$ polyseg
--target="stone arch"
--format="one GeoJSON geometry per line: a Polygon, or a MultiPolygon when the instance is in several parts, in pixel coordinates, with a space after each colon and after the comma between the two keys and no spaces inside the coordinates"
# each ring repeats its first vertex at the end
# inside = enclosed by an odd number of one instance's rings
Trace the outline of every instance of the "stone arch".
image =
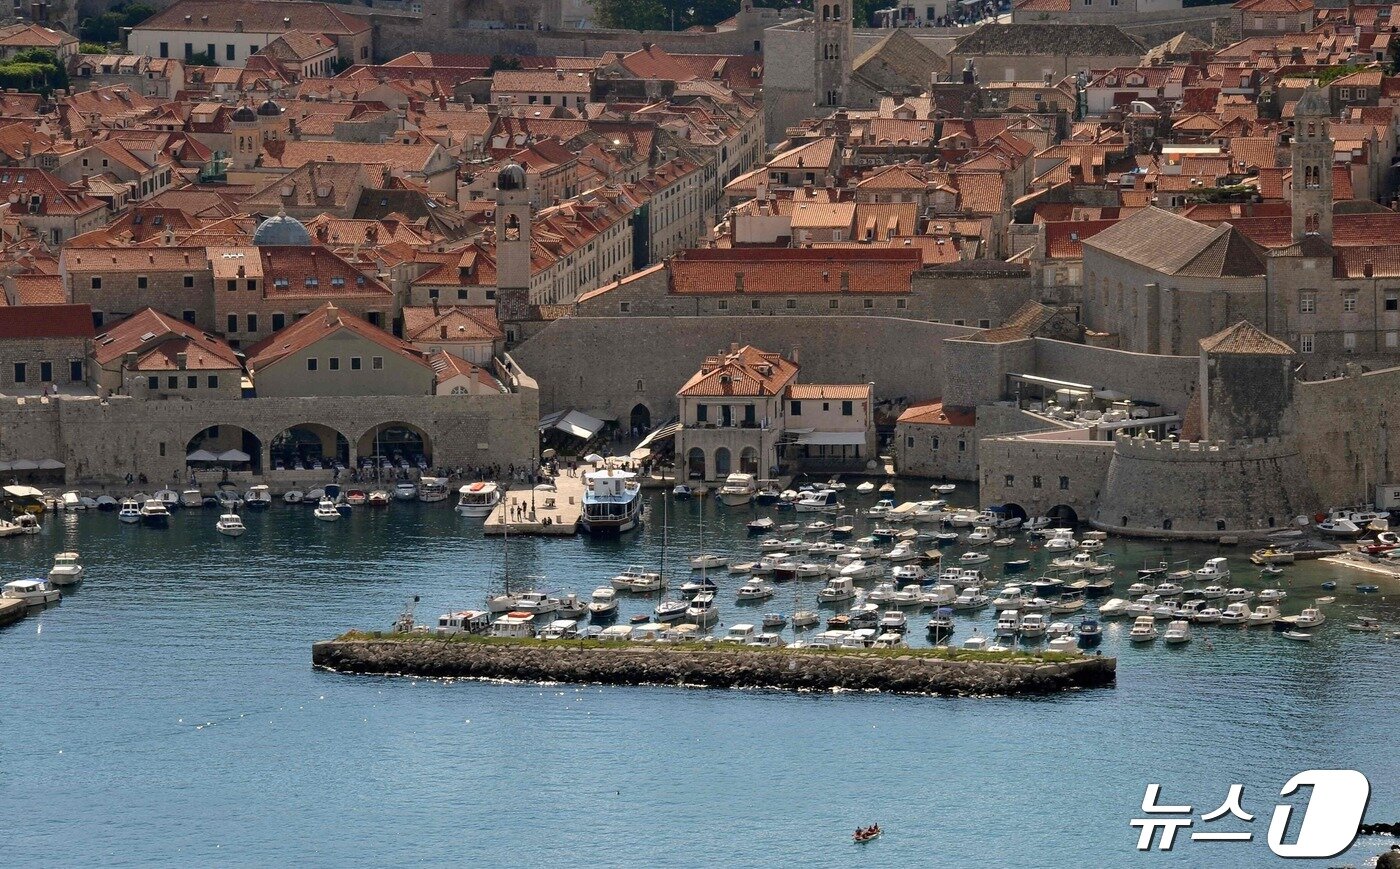
{"type": "Polygon", "coordinates": [[[827,4],[822,6],[822,20],[830,20],[831,16],[831,8],[829,4],[827,4]]]}
{"type": "Polygon", "coordinates": [[[651,428],[651,414],[649,408],[643,403],[637,403],[632,409],[630,413],[630,424],[633,429],[643,432],[648,432],[651,428]]]}
{"type": "Polygon", "coordinates": [[[693,447],[688,450],[686,460],[686,471],[688,479],[704,479],[706,468],[705,455],[703,450],[699,447],[693,447]]]}
{"type": "Polygon", "coordinates": [[[420,457],[426,464],[432,465],[432,440],[427,432],[414,424],[398,420],[381,423],[371,427],[357,441],[357,452],[358,456],[388,458],[397,464],[402,459],[414,466],[420,457]]]}
{"type": "Polygon", "coordinates": [[[730,449],[726,447],[717,447],[714,453],[714,475],[715,479],[724,479],[732,470],[732,454],[730,449]]]}
{"type": "Polygon", "coordinates": [[[742,449],[740,454],[739,467],[740,472],[745,473],[758,475],[760,473],[758,452],[756,448],[751,446],[747,446],[742,449]]]}
{"type": "Polygon", "coordinates": [[[234,424],[214,424],[203,428],[191,435],[185,442],[186,468],[193,470],[220,466],[240,470],[250,470],[256,474],[262,471],[263,440],[249,430],[234,424]],[[230,459],[201,459],[189,460],[189,456],[198,453],[211,454],[216,457],[232,451],[242,452],[250,457],[245,461],[230,459]]]}
{"type": "Polygon", "coordinates": [[[270,440],[270,458],[275,469],[297,469],[315,465],[338,462],[344,467],[350,464],[349,439],[337,429],[320,423],[299,423],[285,428],[270,440]]]}
{"type": "Polygon", "coordinates": [[[1007,503],[1002,506],[1004,511],[1010,518],[1019,519],[1023,522],[1029,518],[1029,515],[1025,508],[1016,503],[1007,503]]]}
{"type": "Polygon", "coordinates": [[[1071,528],[1079,525],[1079,518],[1076,511],[1068,505],[1060,504],[1053,507],[1046,513],[1047,517],[1051,519],[1053,524],[1057,527],[1066,527],[1071,528]]]}

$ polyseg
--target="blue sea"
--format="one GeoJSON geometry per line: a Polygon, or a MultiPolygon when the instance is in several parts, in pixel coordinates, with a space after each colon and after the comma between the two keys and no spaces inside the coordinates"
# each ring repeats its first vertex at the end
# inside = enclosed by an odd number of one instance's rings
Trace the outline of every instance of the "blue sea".
{"type": "MultiPolygon", "coordinates": [[[[311,669],[310,644],[352,628],[386,628],[414,595],[424,623],[452,608],[478,607],[502,571],[502,543],[444,505],[398,504],[333,523],[316,523],[308,509],[281,505],[245,515],[249,533],[234,541],[215,533],[216,511],[182,511],[165,531],[122,525],[108,513],[49,515],[41,535],[0,540],[0,578],[44,574],[56,551],[79,550],[88,576],[61,604],[0,630],[0,811],[5,819],[0,863],[8,866],[141,865],[841,866],[856,863],[939,866],[1260,866],[1280,863],[1264,842],[1270,817],[1284,782],[1304,769],[1357,768],[1372,782],[1367,821],[1400,821],[1400,761],[1394,751],[1398,644],[1343,629],[1359,614],[1400,626],[1396,596],[1354,594],[1352,586],[1375,578],[1313,562],[1290,567],[1280,583],[1263,583],[1242,549],[1108,541],[1120,564],[1120,596],[1143,561],[1231,557],[1234,585],[1280,584],[1291,593],[1284,612],[1297,612],[1330,577],[1342,585],[1314,644],[1292,643],[1267,630],[1212,629],[1185,647],[1130,647],[1126,622],[1110,622],[1102,652],[1119,656],[1117,687],[1034,699],[989,699],[454,682],[338,675],[311,669]],[[1192,806],[1196,820],[1169,852],[1135,850],[1147,784],[1161,784],[1160,803],[1192,806]],[[1200,822],[1238,782],[1252,821],[1200,822]],[[1252,832],[1251,842],[1192,842],[1190,831],[1220,829],[1252,832]],[[855,827],[879,821],[886,834],[873,844],[851,844],[855,827]]],[[[656,520],[623,540],[511,539],[511,575],[585,596],[623,566],[659,563],[662,529],[656,520]]],[[[742,528],[753,511],[692,502],[672,505],[669,556],[673,568],[700,549],[698,513],[705,512],[705,549],[750,556],[757,550],[742,528]]],[[[739,610],[732,600],[740,579],[720,573],[725,623],[756,620],[767,609],[791,610],[789,583],[772,603],[739,610]]],[[[1369,865],[1392,840],[1364,837],[1339,857],[1293,865],[1369,865]]],[[[959,620],[955,640],[994,624],[991,609],[959,620]]],[[[1030,552],[1020,544],[983,567],[996,578],[1000,560],[1030,552]]],[[[655,599],[625,601],[624,616],[649,609],[655,599]]],[[[911,616],[911,638],[921,643],[924,616],[911,616]]],[[[808,607],[820,581],[800,585],[808,607]]]]}

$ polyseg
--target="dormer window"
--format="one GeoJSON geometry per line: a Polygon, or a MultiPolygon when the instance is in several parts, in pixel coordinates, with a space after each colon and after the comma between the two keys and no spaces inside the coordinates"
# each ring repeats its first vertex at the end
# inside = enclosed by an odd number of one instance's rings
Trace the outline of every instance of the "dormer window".
{"type": "Polygon", "coordinates": [[[331,279],[331,283],[332,287],[343,287],[345,284],[345,278],[336,276],[331,279]]]}
{"type": "Polygon", "coordinates": [[[318,277],[305,277],[305,287],[319,287],[319,281],[318,277]]]}
{"type": "Polygon", "coordinates": [[[284,277],[279,277],[274,279],[274,287],[284,289],[289,286],[289,280],[284,277]]]}

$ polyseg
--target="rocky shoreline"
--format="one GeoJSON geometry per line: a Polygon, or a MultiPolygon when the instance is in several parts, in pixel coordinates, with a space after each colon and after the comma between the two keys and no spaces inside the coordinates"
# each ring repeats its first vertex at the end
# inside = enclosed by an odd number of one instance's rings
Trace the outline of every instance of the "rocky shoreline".
{"type": "Polygon", "coordinates": [[[760,688],[799,691],[842,690],[953,696],[1030,695],[1114,685],[1117,659],[1105,657],[982,659],[960,654],[955,660],[911,651],[907,654],[730,648],[681,648],[663,645],[632,645],[444,640],[429,637],[399,638],[343,638],[312,644],[313,666],[342,673],[625,685],[678,685],[719,688],[760,688]]]}

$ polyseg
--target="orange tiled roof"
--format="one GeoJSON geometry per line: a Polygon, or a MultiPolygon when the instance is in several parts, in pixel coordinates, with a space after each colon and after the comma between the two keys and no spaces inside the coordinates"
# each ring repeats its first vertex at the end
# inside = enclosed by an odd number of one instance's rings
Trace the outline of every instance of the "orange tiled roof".
{"type": "Polygon", "coordinates": [[[912,249],[765,249],[698,249],[686,251],[669,261],[671,292],[684,295],[745,293],[753,295],[831,293],[848,292],[854,294],[909,294],[912,273],[921,267],[921,253],[912,249]],[[847,290],[842,289],[843,274],[847,290]]]}
{"type": "Polygon", "coordinates": [[[707,357],[700,370],[687,381],[677,393],[681,396],[746,396],[759,397],[780,395],[797,374],[798,365],[776,353],[763,351],[749,345],[720,354],[707,357]]]}
{"type": "Polygon", "coordinates": [[[945,407],[941,400],[909,406],[898,418],[896,423],[923,425],[957,426],[968,427],[975,425],[975,411],[945,407]]]}

